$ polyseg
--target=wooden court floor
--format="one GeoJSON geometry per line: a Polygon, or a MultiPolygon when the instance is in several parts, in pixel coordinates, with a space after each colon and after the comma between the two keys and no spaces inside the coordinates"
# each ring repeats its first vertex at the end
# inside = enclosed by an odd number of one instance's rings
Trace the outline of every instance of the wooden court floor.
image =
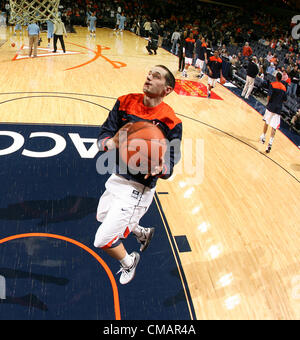
{"type": "MultiPolygon", "coordinates": [[[[171,105],[183,123],[182,159],[172,177],[166,181],[160,180],[156,191],[166,193],[158,196],[173,237],[186,235],[191,251],[179,253],[197,319],[300,319],[300,232],[299,228],[300,194],[300,150],[284,135],[278,131],[270,154],[264,154],[265,147],[258,142],[263,126],[261,115],[226,88],[218,84],[213,91],[221,99],[210,99],[173,93],[166,98],[166,102],[171,105]]],[[[76,32],[65,38],[67,53],[53,55],[47,47],[46,33],[42,33],[42,41],[37,58],[26,58],[28,41],[26,35],[14,37],[11,28],[1,27],[0,32],[0,68],[0,108],[1,130],[5,129],[5,124],[28,124],[97,126],[102,124],[117,97],[132,92],[141,92],[145,77],[150,67],[159,64],[165,64],[183,84],[190,81],[206,84],[206,77],[199,81],[193,68],[188,71],[189,78],[183,79],[177,69],[178,59],[160,47],[157,55],[147,55],[146,40],[126,31],[116,35],[112,30],[104,28],[97,30],[96,38],[90,37],[86,28],[75,27],[76,32]],[[11,42],[16,42],[16,47],[11,47],[11,42]]]]}

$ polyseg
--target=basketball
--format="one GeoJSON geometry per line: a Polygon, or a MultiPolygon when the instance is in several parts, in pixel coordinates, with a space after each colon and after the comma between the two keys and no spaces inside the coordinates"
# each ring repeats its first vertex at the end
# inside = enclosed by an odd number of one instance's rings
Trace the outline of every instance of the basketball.
{"type": "Polygon", "coordinates": [[[15,47],[15,43],[14,42],[10,44],[12,45],[10,46],[15,47]]]}
{"type": "Polygon", "coordinates": [[[136,173],[148,174],[152,173],[156,166],[161,165],[161,159],[164,155],[167,149],[167,142],[163,132],[159,127],[150,122],[140,121],[131,125],[127,132],[127,139],[122,141],[119,147],[119,151],[120,157],[130,170],[136,173]]]}
{"type": "Polygon", "coordinates": [[[223,77],[220,78],[220,82],[223,86],[226,82],[226,79],[223,77]]]}

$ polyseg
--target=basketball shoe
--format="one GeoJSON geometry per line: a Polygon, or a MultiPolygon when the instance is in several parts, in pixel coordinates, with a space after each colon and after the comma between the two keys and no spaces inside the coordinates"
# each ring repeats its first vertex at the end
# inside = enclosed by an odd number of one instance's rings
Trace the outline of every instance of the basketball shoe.
{"type": "Polygon", "coordinates": [[[266,153],[270,153],[272,146],[272,144],[268,144],[268,146],[266,150],[266,153]]]}
{"type": "Polygon", "coordinates": [[[263,134],[261,137],[260,135],[260,141],[263,145],[264,144],[266,140],[263,134]]]}
{"type": "Polygon", "coordinates": [[[136,268],[139,262],[140,258],[140,257],[139,253],[135,252],[133,252],[129,255],[133,258],[133,264],[129,267],[125,267],[121,266],[120,270],[116,273],[118,274],[121,273],[121,275],[119,281],[123,285],[128,283],[134,278],[136,270],[136,268]]]}
{"type": "Polygon", "coordinates": [[[140,249],[141,252],[145,251],[148,247],[151,241],[154,234],[155,228],[143,228],[139,227],[142,233],[142,235],[138,237],[138,236],[134,234],[134,235],[139,243],[141,244],[140,249]]]}

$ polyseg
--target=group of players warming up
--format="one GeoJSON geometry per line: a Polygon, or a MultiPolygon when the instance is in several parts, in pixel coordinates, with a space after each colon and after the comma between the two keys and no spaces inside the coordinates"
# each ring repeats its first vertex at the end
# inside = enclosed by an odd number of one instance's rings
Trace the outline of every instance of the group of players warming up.
{"type": "MultiPolygon", "coordinates": [[[[211,90],[215,87],[218,80],[223,84],[222,63],[218,50],[214,51],[212,56],[208,57],[207,45],[204,37],[197,40],[193,39],[193,33],[190,33],[188,37],[183,37],[178,41],[179,47],[179,66],[178,71],[181,71],[183,77],[188,77],[187,71],[195,59],[195,67],[200,70],[197,77],[201,79],[204,75],[205,66],[206,66],[207,82],[207,98],[211,98],[211,90]]],[[[263,132],[260,138],[261,143],[266,143],[266,134],[269,125],[272,129],[270,139],[266,149],[266,153],[270,152],[272,147],[276,131],[280,126],[281,113],[283,104],[287,99],[287,90],[285,86],[281,81],[282,77],[281,73],[277,73],[276,80],[270,84],[267,100],[266,110],[263,119],[264,123],[263,132]]],[[[246,93],[245,99],[248,99],[254,85],[254,81],[255,77],[258,73],[257,56],[252,56],[249,60],[249,66],[247,70],[247,80],[241,96],[244,97],[245,91],[246,93]],[[253,85],[249,86],[249,79],[252,81],[253,85]]]]}

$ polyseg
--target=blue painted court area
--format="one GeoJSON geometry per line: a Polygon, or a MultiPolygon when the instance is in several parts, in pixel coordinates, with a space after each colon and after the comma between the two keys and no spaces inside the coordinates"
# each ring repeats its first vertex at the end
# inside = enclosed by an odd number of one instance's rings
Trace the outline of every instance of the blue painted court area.
{"type": "MultiPolygon", "coordinates": [[[[96,139],[100,128],[76,126],[16,125],[2,124],[0,128],[1,191],[0,200],[0,239],[15,235],[31,233],[42,233],[63,236],[79,242],[98,254],[110,269],[117,283],[122,320],[190,320],[194,314],[192,305],[190,311],[179,272],[168,237],[168,230],[155,200],[141,222],[145,226],[156,226],[156,233],[148,250],[142,254],[135,278],[129,285],[121,286],[115,273],[119,270],[119,264],[93,245],[94,236],[99,225],[95,218],[99,197],[104,191],[104,185],[109,175],[99,175],[96,170],[96,157],[86,158],[93,145],[91,141],[74,144],[68,133],[78,134],[80,138],[96,139]],[[44,153],[53,149],[60,152],[50,156],[44,153]],[[53,138],[44,133],[52,133],[59,136],[56,143],[53,138]],[[14,138],[8,135],[14,131],[14,138]]],[[[0,295],[0,319],[11,320],[21,319],[36,320],[72,320],[76,319],[101,320],[115,320],[115,308],[111,281],[101,264],[85,249],[59,238],[31,236],[12,240],[0,244],[0,276],[5,282],[5,299],[0,295]]],[[[139,245],[130,234],[124,243],[129,252],[139,249],[139,245]]]]}

